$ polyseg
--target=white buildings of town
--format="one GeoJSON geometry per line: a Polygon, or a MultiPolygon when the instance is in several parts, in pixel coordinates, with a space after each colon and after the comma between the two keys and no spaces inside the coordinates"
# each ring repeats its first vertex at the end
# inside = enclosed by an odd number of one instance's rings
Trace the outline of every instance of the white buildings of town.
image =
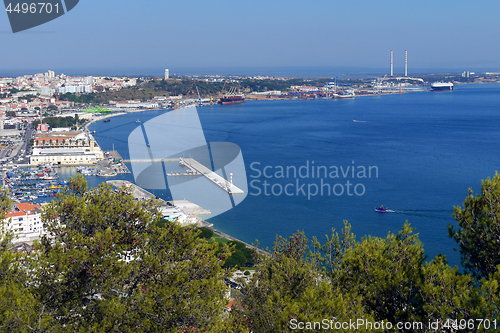
{"type": "Polygon", "coordinates": [[[15,237],[12,243],[31,241],[44,235],[48,232],[44,227],[41,218],[41,206],[36,204],[26,203],[15,203],[13,209],[7,212],[6,218],[4,220],[4,228],[9,231],[12,231],[15,237]]]}
{"type": "Polygon", "coordinates": [[[125,77],[99,77],[87,76],[79,77],[67,76],[63,74],[57,75],[51,70],[46,73],[39,73],[32,75],[26,75],[14,78],[0,78],[0,112],[15,111],[20,111],[24,110],[31,111],[38,107],[39,109],[54,105],[64,108],[73,106],[73,102],[63,101],[58,101],[53,94],[64,94],[68,93],[83,94],[113,90],[120,90],[127,87],[135,86],[138,79],[125,77]]]}
{"type": "Polygon", "coordinates": [[[47,164],[66,165],[85,165],[96,164],[103,159],[104,155],[102,151],[92,136],[84,132],[69,131],[67,132],[54,132],[37,134],[34,140],[34,145],[33,152],[30,158],[30,164],[35,165],[47,164]]]}

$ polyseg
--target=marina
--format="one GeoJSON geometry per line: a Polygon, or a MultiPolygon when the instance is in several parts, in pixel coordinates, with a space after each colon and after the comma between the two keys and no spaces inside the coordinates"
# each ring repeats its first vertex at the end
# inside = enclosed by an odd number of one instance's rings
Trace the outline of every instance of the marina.
{"type": "Polygon", "coordinates": [[[65,180],[60,180],[56,169],[49,166],[40,166],[37,168],[14,168],[3,172],[2,179],[3,186],[8,189],[10,197],[13,201],[18,202],[28,201],[32,202],[39,199],[44,198],[56,197],[69,183],[65,180]]]}

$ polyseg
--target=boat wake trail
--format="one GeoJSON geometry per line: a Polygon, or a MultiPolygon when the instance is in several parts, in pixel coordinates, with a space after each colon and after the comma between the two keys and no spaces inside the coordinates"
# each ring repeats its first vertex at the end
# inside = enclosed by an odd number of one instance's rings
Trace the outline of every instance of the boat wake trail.
{"type": "Polygon", "coordinates": [[[453,220],[453,216],[452,215],[453,211],[451,210],[392,210],[387,212],[391,212],[404,215],[413,216],[423,217],[437,219],[449,220],[453,220]]]}

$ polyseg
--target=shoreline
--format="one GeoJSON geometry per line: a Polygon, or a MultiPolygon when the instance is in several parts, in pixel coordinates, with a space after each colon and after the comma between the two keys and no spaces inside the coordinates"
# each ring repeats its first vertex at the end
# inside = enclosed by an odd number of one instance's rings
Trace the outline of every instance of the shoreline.
{"type": "MultiPolygon", "coordinates": [[[[110,184],[117,187],[126,186],[132,186],[132,193],[135,198],[140,199],[152,199],[159,200],[163,204],[171,203],[175,205],[181,209],[185,214],[190,215],[178,205],[176,205],[176,201],[166,201],[162,199],[157,197],[148,191],[134,183],[129,181],[117,180],[110,180],[105,182],[106,184],[110,184]]],[[[213,224],[208,222],[201,218],[198,219],[197,226],[199,228],[204,227],[209,229],[219,236],[231,241],[235,241],[243,243],[248,248],[250,248],[261,254],[270,254],[262,249],[256,247],[248,243],[214,228],[213,224]]],[[[199,209],[203,210],[203,208],[198,206],[197,205],[186,200],[180,200],[180,205],[188,203],[195,206],[199,209]]]]}
{"type": "MultiPolygon", "coordinates": [[[[258,248],[251,244],[225,233],[219,230],[214,228],[213,224],[202,219],[201,219],[199,227],[206,227],[210,229],[219,236],[232,241],[237,241],[243,243],[248,248],[250,248],[261,254],[269,255],[269,253],[262,249],[258,248]]],[[[130,112],[122,112],[119,113],[98,117],[89,122],[85,126],[85,130],[88,130],[88,126],[97,121],[108,118],[112,117],[125,115],[130,112]]],[[[133,188],[137,188],[137,191],[141,192],[145,197],[151,196],[155,196],[146,190],[140,187],[136,183],[130,182],[133,185],[133,188]]],[[[154,111],[167,110],[169,109],[155,109],[149,110],[138,110],[133,112],[154,111]]],[[[115,183],[129,182],[129,181],[123,181],[119,180],[115,183]]],[[[105,181],[105,183],[111,183],[116,182],[112,180],[110,181],[105,181]]],[[[184,106],[180,108],[185,108],[184,106]]],[[[95,141],[99,144],[99,142],[95,141]]],[[[160,200],[164,201],[163,199],[160,200]]]]}
{"type": "MultiPolygon", "coordinates": [[[[211,104],[202,104],[200,105],[196,103],[185,105],[175,108],[166,108],[144,109],[136,109],[125,111],[120,111],[110,114],[93,118],[83,126],[84,130],[88,130],[88,126],[103,119],[124,115],[131,113],[137,113],[151,111],[155,111],[176,110],[191,107],[211,106],[211,104]]],[[[328,99],[337,99],[332,97],[328,98],[324,97],[314,98],[287,97],[268,95],[250,93],[245,95],[245,100],[250,101],[275,101],[298,100],[303,101],[307,100],[328,99]]],[[[336,98],[339,99],[350,99],[358,97],[372,97],[388,95],[403,94],[413,92],[433,92],[433,89],[416,89],[414,90],[402,89],[402,91],[386,91],[379,94],[360,94],[346,98],[336,98]]],[[[500,80],[495,82],[472,82],[468,83],[464,82],[454,82],[453,85],[478,85],[500,83],[500,80]]],[[[194,96],[187,99],[195,99],[198,97],[194,96]]]]}
{"type": "Polygon", "coordinates": [[[123,112],[119,113],[115,113],[103,116],[95,117],[96,118],[92,117],[92,118],[90,121],[85,123],[83,127],[84,131],[88,131],[88,126],[89,126],[94,123],[104,119],[127,114],[126,112],[123,112]]]}

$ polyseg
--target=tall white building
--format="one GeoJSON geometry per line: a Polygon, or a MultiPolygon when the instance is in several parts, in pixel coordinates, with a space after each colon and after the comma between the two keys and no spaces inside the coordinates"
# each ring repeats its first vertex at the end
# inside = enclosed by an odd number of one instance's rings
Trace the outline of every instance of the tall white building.
{"type": "Polygon", "coordinates": [[[168,79],[169,77],[169,69],[165,69],[165,79],[168,79]]]}

